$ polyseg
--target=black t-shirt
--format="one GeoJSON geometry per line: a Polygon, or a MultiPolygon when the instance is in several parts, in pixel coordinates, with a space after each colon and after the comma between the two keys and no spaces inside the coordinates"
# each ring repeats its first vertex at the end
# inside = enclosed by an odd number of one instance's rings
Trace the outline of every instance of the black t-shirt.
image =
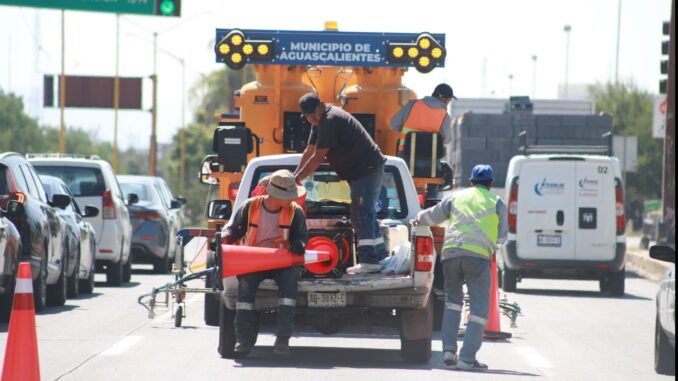
{"type": "Polygon", "coordinates": [[[365,129],[356,118],[342,109],[331,105],[327,105],[318,126],[312,126],[308,144],[315,145],[317,149],[329,149],[326,156],[334,171],[343,179],[354,180],[364,176],[373,171],[375,167],[385,162],[386,159],[365,129]]]}

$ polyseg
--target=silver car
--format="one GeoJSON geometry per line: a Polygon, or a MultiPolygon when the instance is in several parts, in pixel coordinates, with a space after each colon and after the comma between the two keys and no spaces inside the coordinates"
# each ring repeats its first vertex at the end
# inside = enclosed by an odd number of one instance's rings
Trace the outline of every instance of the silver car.
{"type": "Polygon", "coordinates": [[[657,311],[655,334],[655,371],[660,374],[675,375],[675,246],[673,245],[655,245],[650,248],[650,256],[655,259],[668,262],[674,263],[667,271],[661,282],[659,290],[656,297],[657,311]]]}

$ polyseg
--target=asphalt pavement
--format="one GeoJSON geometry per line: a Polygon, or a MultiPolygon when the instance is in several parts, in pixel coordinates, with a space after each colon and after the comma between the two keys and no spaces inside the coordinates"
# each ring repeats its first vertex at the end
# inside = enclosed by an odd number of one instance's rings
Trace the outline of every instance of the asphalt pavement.
{"type": "MultiPolygon", "coordinates": [[[[218,328],[203,325],[202,295],[190,294],[182,328],[175,328],[171,310],[161,307],[155,319],[149,319],[146,310],[137,304],[137,296],[172,280],[171,275],[156,275],[148,271],[135,271],[132,284],[119,288],[105,287],[104,283],[98,283],[94,295],[70,300],[62,308],[48,308],[36,317],[42,380],[187,380],[199,379],[296,380],[375,380],[450,379],[471,380],[504,378],[508,380],[639,380],[670,379],[655,374],[653,368],[654,297],[658,283],[630,274],[627,280],[627,294],[622,298],[603,296],[598,292],[598,283],[589,281],[526,280],[518,284],[518,292],[505,294],[509,301],[518,303],[524,312],[513,329],[503,317],[502,329],[514,335],[510,340],[484,343],[478,358],[492,369],[487,373],[472,373],[443,369],[440,336],[434,338],[432,360],[427,364],[405,364],[399,358],[400,341],[397,332],[383,329],[369,331],[349,330],[333,336],[325,336],[312,332],[299,332],[291,339],[292,355],[287,358],[275,357],[272,352],[274,337],[266,327],[250,357],[240,360],[221,359],[217,352],[218,328]]],[[[0,359],[4,357],[8,325],[0,325],[0,359]]],[[[97,281],[104,281],[103,275],[97,275],[97,281]]]]}

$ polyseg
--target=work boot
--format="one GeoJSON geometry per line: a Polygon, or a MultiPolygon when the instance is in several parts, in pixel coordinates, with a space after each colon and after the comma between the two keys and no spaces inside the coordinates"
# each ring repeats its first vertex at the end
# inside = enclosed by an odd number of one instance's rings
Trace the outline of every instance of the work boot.
{"type": "Polygon", "coordinates": [[[458,357],[456,353],[451,351],[445,351],[443,355],[443,361],[446,367],[450,369],[455,369],[457,365],[458,359],[458,357]]]}
{"type": "Polygon", "coordinates": [[[234,348],[234,352],[237,353],[241,354],[245,354],[249,353],[252,349],[253,345],[252,341],[249,341],[246,340],[242,341],[237,341],[234,348]]]}
{"type": "Polygon", "coordinates": [[[462,370],[475,371],[484,371],[488,370],[488,366],[485,364],[481,363],[476,360],[474,360],[471,362],[467,362],[462,359],[459,359],[457,364],[456,369],[462,370]]]}
{"type": "Polygon", "coordinates": [[[276,339],[274,346],[274,353],[279,355],[283,355],[286,356],[290,354],[289,340],[289,336],[277,336],[276,339]]]}

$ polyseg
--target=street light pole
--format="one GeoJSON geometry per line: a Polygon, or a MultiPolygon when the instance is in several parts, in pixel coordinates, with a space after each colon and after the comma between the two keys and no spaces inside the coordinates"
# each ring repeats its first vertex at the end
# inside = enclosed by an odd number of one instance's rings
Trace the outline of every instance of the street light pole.
{"type": "Polygon", "coordinates": [[[509,82],[508,91],[508,96],[510,97],[512,94],[512,90],[513,74],[509,74],[508,77],[509,82]]]}
{"type": "Polygon", "coordinates": [[[153,36],[153,72],[152,76],[153,90],[152,119],[152,124],[150,148],[150,160],[149,171],[151,176],[156,176],[157,142],[156,134],[157,126],[157,88],[158,84],[157,69],[157,43],[158,33],[154,31],[153,36]]]}
{"type": "Polygon", "coordinates": [[[619,70],[619,65],[620,43],[620,32],[621,20],[622,4],[622,0],[618,0],[618,11],[617,28],[616,49],[615,72],[615,84],[619,83],[618,82],[619,70]]]}
{"type": "Polygon", "coordinates": [[[532,98],[535,99],[536,97],[536,78],[537,60],[538,56],[536,55],[532,55],[533,66],[532,81],[532,98]]]}
{"type": "Polygon", "coordinates": [[[566,46],[565,69],[565,74],[564,93],[564,97],[568,99],[569,85],[569,61],[570,39],[570,33],[571,29],[572,29],[570,25],[565,25],[563,29],[566,34],[566,46]]]}
{"type": "Polygon", "coordinates": [[[180,62],[182,66],[182,111],[181,113],[182,125],[179,138],[180,138],[180,191],[183,196],[185,193],[185,172],[186,150],[186,121],[185,117],[186,103],[185,74],[185,62],[184,58],[181,58],[180,62]]]}
{"type": "Polygon", "coordinates": [[[119,173],[119,169],[118,140],[118,114],[119,108],[120,88],[119,67],[120,59],[119,61],[120,49],[120,14],[116,14],[116,59],[115,68],[114,91],[114,130],[113,153],[113,167],[115,174],[119,173]]]}

